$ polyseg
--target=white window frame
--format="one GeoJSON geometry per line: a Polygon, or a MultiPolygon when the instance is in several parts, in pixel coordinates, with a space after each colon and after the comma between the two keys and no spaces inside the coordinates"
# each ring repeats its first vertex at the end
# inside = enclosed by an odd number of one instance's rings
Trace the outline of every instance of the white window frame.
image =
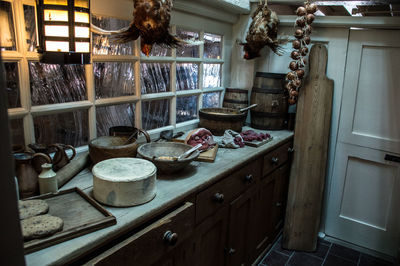
{"type": "MultiPolygon", "coordinates": [[[[135,127],[142,128],[142,109],[140,104],[144,101],[166,99],[170,99],[170,125],[161,128],[153,129],[148,131],[153,138],[158,137],[159,132],[169,129],[173,129],[177,131],[191,129],[197,126],[199,119],[176,123],[176,101],[178,96],[198,96],[198,109],[202,108],[202,99],[204,93],[220,92],[220,98],[219,107],[221,105],[225,84],[228,79],[228,65],[226,59],[226,41],[224,32],[228,25],[224,25],[224,29],[216,32],[206,30],[205,32],[222,36],[222,44],[221,59],[213,59],[203,58],[204,50],[204,44],[200,45],[198,58],[182,57],[176,57],[176,49],[172,49],[172,54],[168,57],[149,57],[141,56],[139,41],[135,41],[133,47],[134,55],[91,55],[91,62],[130,62],[134,64],[135,76],[135,95],[100,99],[96,99],[93,69],[93,64],[85,65],[85,72],[87,96],[87,100],[74,102],[32,106],[31,101],[29,75],[29,61],[37,62],[39,58],[38,53],[27,51],[27,44],[25,38],[25,25],[23,5],[36,6],[36,2],[32,0],[4,0],[11,3],[15,30],[16,51],[2,51],[2,58],[4,62],[17,62],[21,104],[21,108],[12,108],[8,110],[10,120],[23,118],[24,136],[25,144],[34,143],[35,138],[33,117],[37,116],[62,113],[80,110],[88,110],[88,117],[89,139],[97,138],[96,125],[96,107],[103,106],[109,106],[127,103],[135,103],[135,127]],[[170,92],[141,95],[140,72],[140,62],[147,63],[165,62],[170,64],[170,92]],[[198,89],[192,90],[176,91],[176,63],[194,63],[199,64],[198,89]],[[221,64],[221,87],[209,88],[203,88],[203,66],[208,63],[215,64],[221,64]]],[[[114,14],[106,14],[92,10],[92,14],[99,16],[110,17],[127,20],[131,20],[124,15],[120,16],[114,10],[114,14]]],[[[202,41],[205,31],[193,25],[178,25],[180,29],[198,31],[202,41]]],[[[171,25],[172,35],[176,32],[176,25],[171,25]]],[[[203,17],[199,20],[208,20],[203,17]]],[[[181,12],[177,10],[178,17],[181,12]]]]}

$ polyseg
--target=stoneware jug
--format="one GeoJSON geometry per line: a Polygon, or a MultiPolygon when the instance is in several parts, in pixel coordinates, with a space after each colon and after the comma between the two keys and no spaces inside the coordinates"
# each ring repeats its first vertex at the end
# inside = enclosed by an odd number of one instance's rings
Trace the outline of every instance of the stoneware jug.
{"type": "Polygon", "coordinates": [[[34,166],[33,166],[35,159],[44,159],[48,163],[52,162],[48,155],[41,153],[36,153],[34,154],[26,152],[24,153],[14,153],[16,172],[16,176],[17,176],[20,198],[25,198],[37,195],[39,194],[38,177],[38,172],[36,172],[34,166]]]}
{"type": "Polygon", "coordinates": [[[56,148],[56,151],[53,158],[53,171],[57,171],[63,167],[67,164],[75,157],[76,153],[76,151],[74,147],[70,145],[62,144],[56,143],[58,144],[52,144],[48,146],[56,148]],[[66,151],[70,149],[72,153],[69,157],[66,151]]]}
{"type": "Polygon", "coordinates": [[[40,194],[52,193],[56,193],[58,190],[58,184],[56,174],[52,169],[52,164],[46,163],[42,165],[42,171],[38,177],[39,177],[39,186],[40,194]]]}

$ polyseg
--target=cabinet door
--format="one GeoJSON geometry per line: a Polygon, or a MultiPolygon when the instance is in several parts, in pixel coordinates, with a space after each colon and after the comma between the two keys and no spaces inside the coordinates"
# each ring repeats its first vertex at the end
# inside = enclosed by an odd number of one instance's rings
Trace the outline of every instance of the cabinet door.
{"type": "Polygon", "coordinates": [[[249,230],[251,230],[251,221],[253,218],[254,193],[255,195],[256,188],[254,188],[249,190],[230,203],[229,225],[228,238],[228,243],[226,251],[227,253],[227,265],[231,266],[240,265],[245,265],[249,260],[250,244],[251,238],[250,240],[249,230]]]}
{"type": "Polygon", "coordinates": [[[153,266],[177,266],[192,265],[194,257],[194,246],[195,246],[193,238],[189,238],[189,239],[182,243],[182,244],[175,248],[170,252],[166,254],[159,260],[155,263],[151,265],[153,266]]]}
{"type": "Polygon", "coordinates": [[[272,229],[276,235],[279,232],[283,225],[284,218],[286,206],[288,188],[289,178],[289,174],[290,170],[289,163],[287,163],[275,171],[274,175],[275,179],[274,195],[272,223],[272,229]]]}
{"type": "Polygon", "coordinates": [[[204,221],[196,228],[195,237],[195,252],[194,265],[201,266],[219,266],[224,265],[224,258],[226,241],[227,229],[228,212],[228,208],[224,207],[211,216],[204,221]]]}
{"type": "Polygon", "coordinates": [[[273,202],[274,198],[273,196],[275,183],[275,179],[271,176],[268,176],[261,181],[257,191],[254,196],[254,208],[252,212],[252,224],[250,228],[249,233],[251,239],[250,252],[250,261],[254,261],[261,253],[272,241],[272,218],[273,202]]]}

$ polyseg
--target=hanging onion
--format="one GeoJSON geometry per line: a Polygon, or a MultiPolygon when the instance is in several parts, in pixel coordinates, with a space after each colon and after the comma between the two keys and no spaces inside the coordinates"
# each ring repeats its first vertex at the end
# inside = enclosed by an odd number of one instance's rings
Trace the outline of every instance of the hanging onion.
{"type": "Polygon", "coordinates": [[[298,17],[295,22],[296,30],[295,28],[294,36],[296,39],[292,42],[292,46],[295,50],[291,52],[291,57],[294,61],[289,62],[289,67],[291,71],[286,76],[287,82],[285,86],[289,94],[288,103],[291,105],[297,103],[297,98],[299,94],[299,88],[303,82],[301,81],[305,74],[305,71],[302,69],[307,63],[306,57],[309,51],[308,46],[311,42],[310,35],[312,31],[311,25],[315,19],[314,13],[317,11],[317,5],[311,3],[307,0],[304,7],[302,6],[297,8],[296,13],[298,17]]]}

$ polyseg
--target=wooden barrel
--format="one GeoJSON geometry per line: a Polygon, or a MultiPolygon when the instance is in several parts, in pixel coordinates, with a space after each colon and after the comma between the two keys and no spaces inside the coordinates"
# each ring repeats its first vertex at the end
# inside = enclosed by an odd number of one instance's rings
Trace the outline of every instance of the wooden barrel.
{"type": "Polygon", "coordinates": [[[248,106],[248,90],[235,88],[226,88],[224,97],[223,102],[223,107],[230,108],[238,109],[243,108],[248,106]]]}
{"type": "Polygon", "coordinates": [[[257,106],[251,110],[251,127],[258,129],[271,130],[277,130],[286,129],[287,127],[288,106],[287,99],[284,88],[285,74],[257,72],[251,94],[250,100],[250,104],[257,104],[257,106]]]}

